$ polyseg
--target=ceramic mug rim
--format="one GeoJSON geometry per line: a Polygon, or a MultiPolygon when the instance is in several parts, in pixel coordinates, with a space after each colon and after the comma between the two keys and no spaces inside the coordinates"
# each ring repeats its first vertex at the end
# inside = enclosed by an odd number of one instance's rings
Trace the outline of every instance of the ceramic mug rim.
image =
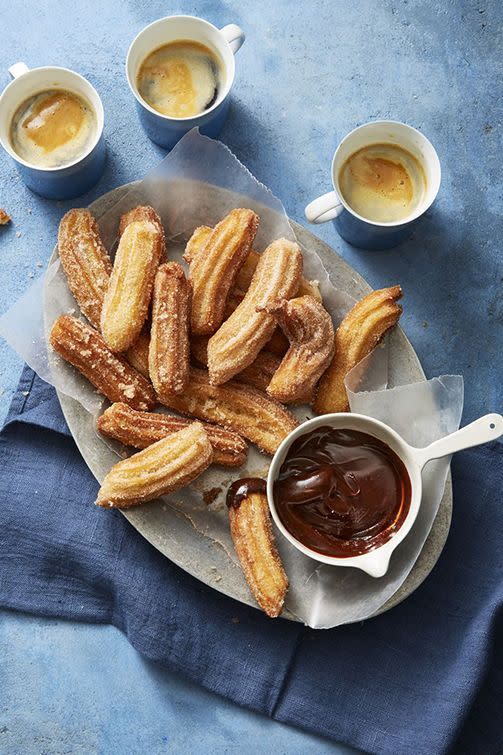
{"type": "MultiPolygon", "coordinates": [[[[31,170],[43,173],[57,173],[78,165],[90,155],[96,147],[102,137],[104,126],[104,109],[100,96],[92,84],[82,75],[70,69],[60,66],[42,66],[31,68],[15,78],[6,86],[0,96],[0,113],[4,97],[20,80],[34,72],[43,72],[49,74],[53,72],[63,72],[79,79],[92,94],[96,101],[90,103],[96,113],[97,123],[97,129],[96,136],[84,153],[70,162],[58,166],[46,167],[38,166],[27,161],[18,155],[8,142],[0,137],[0,143],[13,160],[31,170]]],[[[52,89],[68,89],[68,91],[72,91],[70,87],[54,87],[53,85],[52,89]]],[[[20,100],[18,107],[24,101],[20,100]]]]}
{"type": "MultiPolygon", "coordinates": [[[[162,119],[166,122],[183,124],[193,122],[213,112],[227,97],[232,87],[235,76],[235,59],[227,41],[223,36],[220,29],[207,20],[200,17],[180,14],[168,16],[155,20],[141,29],[131,42],[126,56],[125,69],[128,85],[136,100],[140,105],[154,115],[162,119]],[[223,60],[227,76],[227,84],[213,105],[196,115],[180,118],[171,116],[161,113],[150,106],[139,94],[137,87],[130,74],[130,57],[135,46],[141,37],[152,30],[152,28],[170,21],[180,19],[198,23],[210,28],[217,33],[222,42],[222,48],[229,47],[230,55],[228,61],[223,60]]],[[[152,48],[146,57],[158,48],[152,48]]],[[[198,41],[195,37],[193,41],[198,41]]]]}
{"type": "Polygon", "coordinates": [[[422,497],[422,485],[421,466],[415,457],[415,449],[411,446],[392,428],[379,420],[359,413],[347,412],[316,416],[298,426],[286,436],[276,451],[270,465],[267,478],[267,497],[270,513],[275,524],[282,534],[296,549],[317,562],[335,566],[356,567],[370,574],[370,565],[380,564],[384,569],[378,570],[379,574],[372,576],[381,576],[386,573],[391,555],[395,549],[409,533],[418,515],[422,497]],[[355,556],[339,557],[325,555],[314,550],[300,541],[285,527],[278,514],[274,500],[273,487],[285,455],[294,440],[310,431],[311,428],[326,424],[337,428],[350,427],[354,420],[368,426],[361,431],[379,438],[372,431],[372,427],[377,427],[387,436],[393,439],[395,445],[393,449],[405,466],[411,482],[411,494],[409,510],[401,526],[383,543],[372,550],[355,556]],[[365,566],[369,566],[369,572],[365,566]]]}
{"type": "Polygon", "coordinates": [[[420,131],[407,123],[401,121],[385,119],[380,119],[367,122],[356,127],[346,134],[339,143],[334,153],[331,164],[331,178],[334,192],[337,196],[338,200],[347,211],[355,218],[368,225],[376,227],[393,228],[399,228],[407,225],[423,215],[430,208],[437,197],[441,182],[441,167],[438,155],[430,140],[420,131]],[[412,132],[416,135],[428,145],[432,152],[433,158],[437,172],[437,176],[431,198],[426,204],[422,205],[413,213],[405,219],[398,221],[391,221],[381,222],[371,220],[361,215],[351,208],[344,198],[339,188],[335,173],[337,160],[340,154],[341,149],[353,135],[359,131],[372,125],[383,126],[395,126],[404,127],[412,132]]]}

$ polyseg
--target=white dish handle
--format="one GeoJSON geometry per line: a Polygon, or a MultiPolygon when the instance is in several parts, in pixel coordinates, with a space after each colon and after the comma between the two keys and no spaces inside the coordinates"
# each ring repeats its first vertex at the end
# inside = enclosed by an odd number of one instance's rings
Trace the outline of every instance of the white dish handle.
{"type": "Polygon", "coordinates": [[[220,30],[221,34],[223,35],[230,47],[232,51],[235,55],[245,41],[245,35],[243,31],[240,27],[235,24],[228,24],[220,30]]]}
{"type": "Polygon", "coordinates": [[[496,413],[492,413],[478,419],[470,424],[447,436],[434,442],[428,446],[422,449],[414,449],[415,457],[421,468],[430,460],[440,458],[465,449],[485,443],[498,438],[503,434],[503,417],[496,413]]]}

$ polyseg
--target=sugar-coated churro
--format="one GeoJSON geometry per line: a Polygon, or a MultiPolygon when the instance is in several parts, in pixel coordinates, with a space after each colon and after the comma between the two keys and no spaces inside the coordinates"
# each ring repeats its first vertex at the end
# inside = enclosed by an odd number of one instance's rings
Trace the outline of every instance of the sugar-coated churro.
{"type": "Polygon", "coordinates": [[[138,410],[148,410],[154,407],[156,403],[155,393],[151,385],[142,375],[135,371],[124,358],[112,353],[99,333],[78,319],[68,315],[62,315],[55,322],[50,333],[50,344],[59,355],[79,370],[96,388],[100,392],[113,402],[121,401],[138,410]]]}
{"type": "Polygon", "coordinates": [[[282,300],[268,307],[267,311],[273,315],[290,342],[289,349],[267,387],[267,393],[274,398],[285,403],[300,401],[304,398],[311,395],[317,382],[331,361],[334,351],[334,330],[331,317],[319,301],[310,296],[303,296],[289,300],[282,300]]]}
{"type": "Polygon", "coordinates": [[[338,327],[335,336],[335,346],[333,359],[320,381],[314,407],[318,414],[349,411],[349,405],[344,380],[348,372],[375,347],[387,331],[398,323],[403,308],[395,302],[403,296],[399,285],[372,292],[354,305],[338,327]]]}
{"type": "Polygon", "coordinates": [[[112,268],[112,264],[107,251],[102,242],[98,225],[96,221],[89,211],[85,209],[72,209],[64,215],[59,225],[58,238],[58,252],[67,280],[70,289],[81,310],[92,326],[99,329],[102,307],[112,268]]]}
{"type": "Polygon", "coordinates": [[[296,418],[279,403],[257,390],[236,381],[232,381],[222,386],[214,386],[210,384],[207,371],[191,368],[189,380],[183,394],[162,396],[158,399],[168,407],[187,415],[203,420],[219,424],[238,433],[257,445],[264,452],[273,454],[286,435],[299,424],[296,418]]]}
{"type": "Polygon", "coordinates": [[[143,220],[128,223],[120,239],[109,284],[105,296],[101,316],[101,329],[104,339],[112,350],[118,352],[127,350],[135,341],[139,335],[148,313],[155,273],[163,250],[163,236],[156,223],[143,220]]]}
{"type": "Polygon", "coordinates": [[[155,279],[152,308],[152,320],[149,353],[149,375],[157,393],[162,394],[167,392],[176,393],[182,392],[188,380],[190,351],[189,338],[191,287],[185,276],[182,268],[177,262],[168,262],[158,268],[155,279]]]}
{"type": "Polygon", "coordinates": [[[227,500],[231,533],[236,553],[251,591],[260,606],[269,617],[277,617],[281,612],[288,587],[288,581],[276,547],[265,490],[265,481],[252,478],[235,481],[228,492],[227,500]]]}
{"type": "Polygon", "coordinates": [[[258,228],[259,217],[249,209],[234,209],[214,227],[205,244],[203,253],[197,255],[190,264],[189,276],[193,289],[191,320],[191,330],[194,335],[208,335],[214,333],[223,321],[226,301],[227,297],[233,286],[237,272],[247,257],[258,228]]]}
{"type": "Polygon", "coordinates": [[[210,339],[208,345],[208,369],[211,382],[216,385],[224,383],[251,364],[273,334],[276,324],[274,317],[263,309],[279,299],[288,299],[296,294],[302,272],[302,255],[297,244],[286,239],[279,239],[268,246],[261,256],[248,290],[243,300],[230,316],[210,339]]]}
{"type": "MultiPolygon", "coordinates": [[[[280,358],[265,349],[263,349],[257,356],[254,362],[235,376],[235,380],[251,386],[263,391],[265,391],[281,362],[280,358]]],[[[190,340],[191,354],[200,365],[207,366],[207,355],[208,337],[194,337],[190,340]]]]}
{"type": "MultiPolygon", "coordinates": [[[[248,289],[260,257],[260,253],[252,249],[245,261],[238,271],[233,292],[234,296],[238,297],[238,303],[244,296],[248,289]]],[[[187,243],[184,255],[184,259],[190,263],[200,253],[204,253],[204,247],[213,229],[208,226],[201,226],[195,229],[191,237],[187,243]]],[[[298,295],[310,295],[321,301],[321,295],[318,281],[314,280],[308,280],[302,275],[299,285],[298,295]]]]}
{"type": "MultiPolygon", "coordinates": [[[[194,420],[159,413],[135,411],[123,403],[114,403],[97,419],[97,427],[100,432],[126,445],[141,449],[145,448],[163,438],[189,425],[194,420]]],[[[214,453],[213,462],[229,467],[239,467],[246,461],[248,446],[245,440],[237,433],[215,425],[203,423],[203,426],[209,437],[214,453]]]]}
{"type": "Polygon", "coordinates": [[[194,422],[186,427],[160,440],[130,457],[115,464],[106,476],[98,492],[97,505],[104,507],[127,508],[173,492],[188,485],[208,467],[213,457],[213,450],[208,436],[200,422],[194,422]]]}
{"type": "MultiPolygon", "coordinates": [[[[119,238],[122,236],[127,226],[131,223],[145,221],[153,223],[158,229],[162,238],[163,252],[164,254],[165,240],[164,229],[161,221],[157,213],[151,206],[146,205],[144,206],[137,206],[121,216],[119,226],[119,238]]],[[[161,255],[161,262],[162,260],[162,253],[161,255]]]]}

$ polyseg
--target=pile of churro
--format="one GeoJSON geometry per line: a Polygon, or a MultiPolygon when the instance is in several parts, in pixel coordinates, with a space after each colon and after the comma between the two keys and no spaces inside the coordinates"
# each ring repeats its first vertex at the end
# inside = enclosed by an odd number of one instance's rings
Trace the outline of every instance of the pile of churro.
{"type": "MultiPolygon", "coordinates": [[[[103,507],[128,508],[173,492],[189,484],[212,464],[238,468],[246,462],[249,442],[271,456],[299,422],[287,405],[309,404],[317,414],[350,410],[344,382],[347,373],[374,348],[401,315],[399,285],[371,293],[356,304],[335,330],[316,283],[304,279],[302,252],[296,242],[283,238],[274,240],[260,253],[253,247],[260,219],[251,209],[234,209],[214,227],[196,227],[183,254],[187,268],[169,258],[162,222],[153,208],[140,205],[121,217],[119,227],[119,240],[114,262],[103,244],[97,222],[88,210],[74,208],[62,218],[58,236],[59,256],[71,290],[84,318],[64,314],[53,323],[49,341],[55,352],[81,372],[111,404],[97,420],[98,431],[137,451],[115,465],[103,480],[96,503],[103,507]]],[[[275,544],[264,490],[245,486],[229,507],[229,523],[236,551],[251,590],[260,606],[272,617],[281,613],[288,584],[275,544]]]]}

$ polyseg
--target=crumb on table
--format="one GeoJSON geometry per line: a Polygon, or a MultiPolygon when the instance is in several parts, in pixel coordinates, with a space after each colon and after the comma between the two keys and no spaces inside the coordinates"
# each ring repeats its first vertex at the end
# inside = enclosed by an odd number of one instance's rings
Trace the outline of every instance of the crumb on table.
{"type": "Polygon", "coordinates": [[[7,225],[11,220],[11,218],[5,210],[0,208],[0,225],[7,225]]]}

